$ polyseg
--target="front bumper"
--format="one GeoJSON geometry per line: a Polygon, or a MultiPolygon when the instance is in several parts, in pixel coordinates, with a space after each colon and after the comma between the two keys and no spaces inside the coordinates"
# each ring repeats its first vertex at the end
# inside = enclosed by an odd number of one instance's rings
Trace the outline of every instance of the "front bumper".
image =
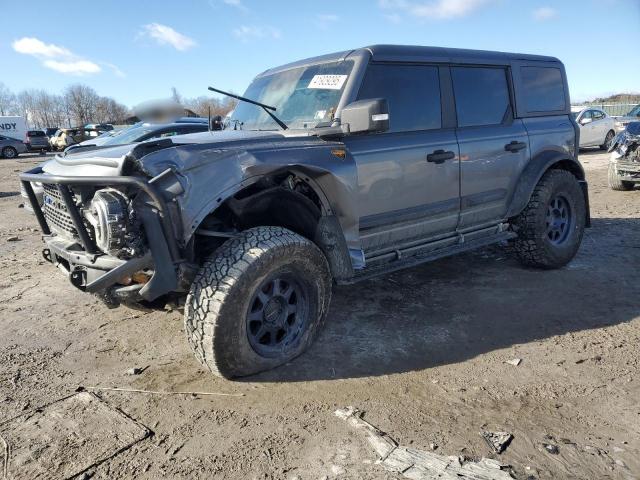
{"type": "Polygon", "coordinates": [[[94,293],[104,293],[113,299],[143,300],[152,301],[165,294],[177,290],[180,266],[183,262],[170,219],[168,209],[164,199],[150,182],[136,177],[72,177],[43,174],[42,167],[20,174],[22,186],[43,233],[46,246],[43,256],[67,274],[72,284],[81,290],[94,293]],[[144,201],[140,202],[138,210],[149,246],[150,252],[140,257],[124,260],[101,253],[87,230],[69,187],[74,186],[126,186],[137,190],[144,195],[144,201]],[[65,239],[52,233],[46,219],[39,199],[32,186],[33,181],[57,186],[78,235],[77,239],[65,239]],[[145,268],[153,268],[153,275],[147,283],[124,287],[120,284],[121,280],[145,268]]]}

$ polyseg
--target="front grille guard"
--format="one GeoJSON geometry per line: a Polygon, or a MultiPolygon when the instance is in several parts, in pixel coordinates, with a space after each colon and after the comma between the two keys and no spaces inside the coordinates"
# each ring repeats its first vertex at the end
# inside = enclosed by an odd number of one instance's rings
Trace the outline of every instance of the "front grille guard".
{"type": "Polygon", "coordinates": [[[19,177],[23,187],[26,192],[41,229],[45,235],[50,235],[51,231],[42,209],[32,188],[31,182],[37,182],[56,185],[65,204],[78,235],[80,242],[87,253],[92,254],[98,254],[99,250],[90,235],[83,221],[79,210],[73,199],[73,195],[69,187],[71,185],[114,186],[118,185],[132,187],[145,192],[149,197],[158,211],[162,230],[171,259],[175,264],[182,260],[166,203],[153,185],[148,182],[136,177],[116,176],[109,176],[99,177],[95,176],[75,177],[43,174],[42,167],[37,167],[29,171],[22,173],[19,177]]]}

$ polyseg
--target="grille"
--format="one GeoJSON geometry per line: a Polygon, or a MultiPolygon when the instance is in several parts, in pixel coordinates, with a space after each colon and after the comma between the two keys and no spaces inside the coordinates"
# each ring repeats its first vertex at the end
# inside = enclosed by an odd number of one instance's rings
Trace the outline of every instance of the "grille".
{"type": "Polygon", "coordinates": [[[63,200],[56,185],[43,184],[44,194],[43,211],[48,224],[55,232],[65,236],[77,237],[77,232],[63,200]]]}

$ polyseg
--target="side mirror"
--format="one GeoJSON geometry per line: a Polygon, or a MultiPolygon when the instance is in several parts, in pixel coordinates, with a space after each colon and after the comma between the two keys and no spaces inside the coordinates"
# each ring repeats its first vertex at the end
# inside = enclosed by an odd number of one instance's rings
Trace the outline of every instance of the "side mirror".
{"type": "Polygon", "coordinates": [[[580,125],[585,125],[590,123],[594,120],[591,118],[584,118],[580,120],[580,125]]]}
{"type": "Polygon", "coordinates": [[[354,133],[377,132],[383,132],[389,130],[389,114],[388,105],[386,99],[380,98],[355,101],[349,104],[341,111],[341,124],[345,133],[356,134],[354,133]]]}

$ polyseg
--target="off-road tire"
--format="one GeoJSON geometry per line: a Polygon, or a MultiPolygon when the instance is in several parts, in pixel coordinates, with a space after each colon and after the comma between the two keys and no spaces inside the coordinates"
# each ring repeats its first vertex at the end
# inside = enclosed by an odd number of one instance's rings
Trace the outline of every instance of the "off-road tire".
{"type": "Polygon", "coordinates": [[[311,344],[325,319],[331,298],[331,276],[326,258],[317,246],[300,235],[280,227],[256,227],[243,232],[237,237],[227,241],[204,262],[196,276],[186,300],[184,315],[185,329],[188,341],[198,360],[215,374],[227,378],[249,375],[273,368],[289,361],[300,354],[311,344]],[[273,355],[265,356],[258,354],[250,342],[247,317],[251,303],[261,285],[275,275],[293,275],[304,287],[308,302],[306,327],[299,333],[296,340],[273,355]]]}
{"type": "Polygon", "coordinates": [[[14,147],[8,146],[4,148],[1,150],[2,156],[4,158],[12,159],[17,158],[18,154],[17,150],[14,147]]]}
{"type": "Polygon", "coordinates": [[[632,182],[621,180],[619,176],[616,171],[614,163],[609,163],[608,170],[608,184],[611,189],[617,191],[631,191],[634,187],[634,182],[632,182]]]}
{"type": "Polygon", "coordinates": [[[586,220],[586,208],[584,195],[577,180],[569,171],[553,169],[545,173],[536,186],[526,207],[512,222],[513,229],[518,235],[514,242],[514,251],[519,259],[524,265],[546,269],[560,268],[572,260],[579,248],[584,231],[586,220]],[[552,200],[560,195],[565,199],[571,211],[572,219],[565,238],[561,244],[553,244],[547,233],[547,213],[552,200]]]}

